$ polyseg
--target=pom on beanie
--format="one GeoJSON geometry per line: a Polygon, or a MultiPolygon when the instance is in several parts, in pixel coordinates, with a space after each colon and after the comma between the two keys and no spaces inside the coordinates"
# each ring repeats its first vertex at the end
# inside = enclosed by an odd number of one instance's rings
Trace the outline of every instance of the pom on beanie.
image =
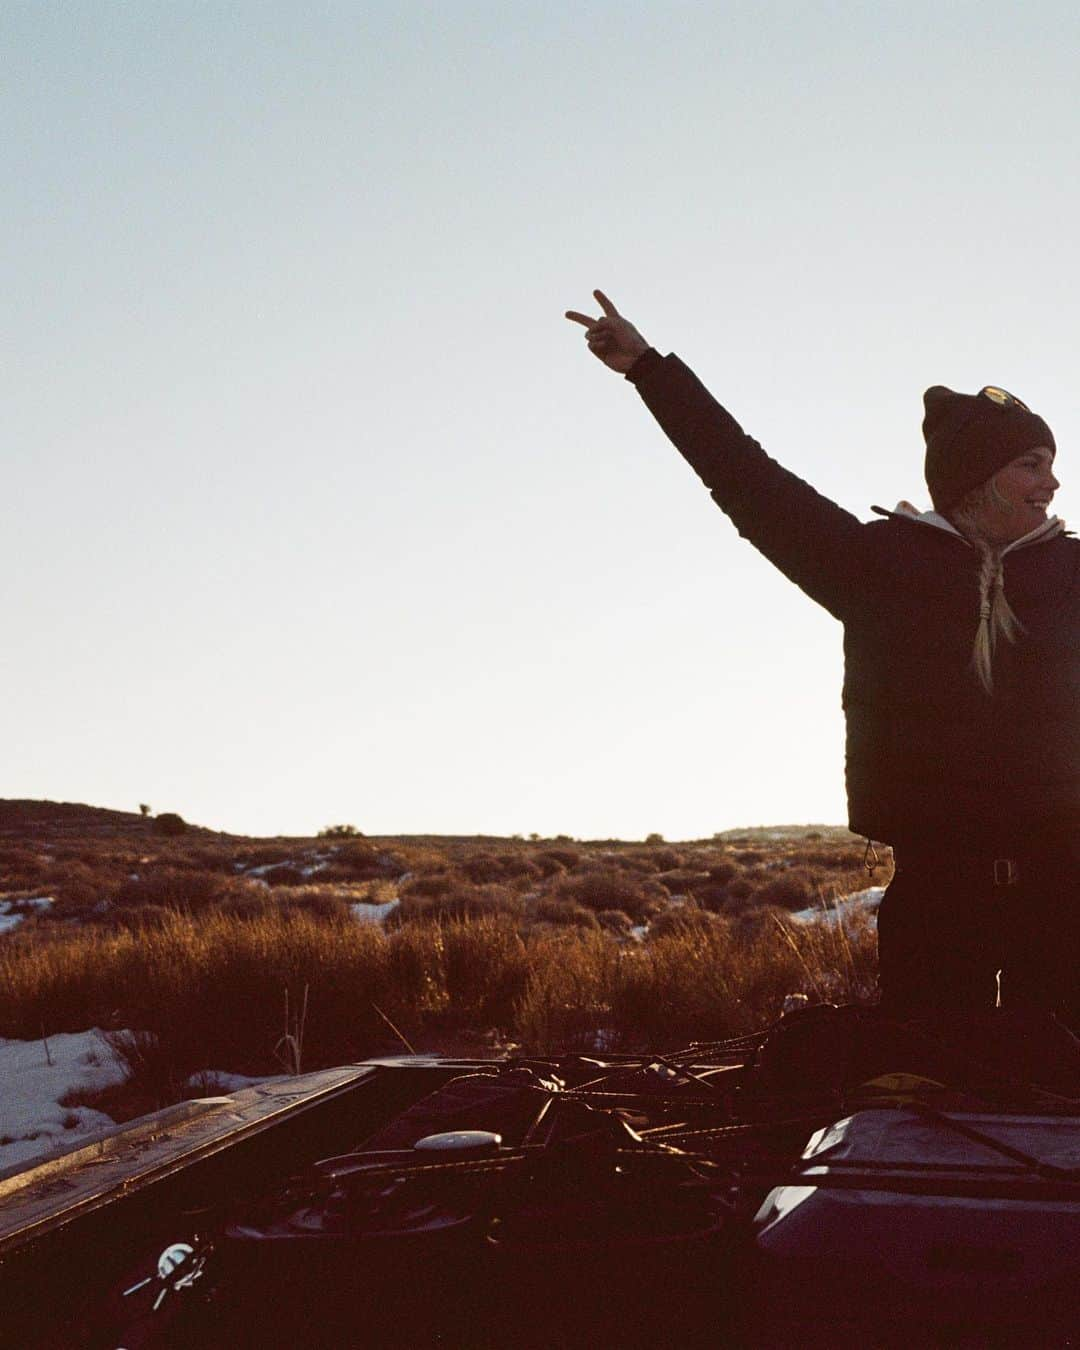
{"type": "Polygon", "coordinates": [[[996,471],[1033,448],[1044,446],[1056,452],[1053,436],[1044,420],[1015,401],[999,402],[984,393],[965,395],[938,385],[925,391],[923,431],[926,447],[925,476],[935,510],[942,514],[958,503],[967,493],[988,480],[996,471]]]}

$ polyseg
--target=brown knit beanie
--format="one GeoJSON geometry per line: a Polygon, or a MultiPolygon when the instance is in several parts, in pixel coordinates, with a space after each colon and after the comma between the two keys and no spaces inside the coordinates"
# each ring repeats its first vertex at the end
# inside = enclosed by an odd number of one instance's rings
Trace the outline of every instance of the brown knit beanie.
{"type": "Polygon", "coordinates": [[[966,493],[983,483],[1006,464],[1039,445],[1057,451],[1052,434],[1044,420],[1016,402],[998,402],[984,392],[974,395],[961,394],[937,385],[925,391],[923,431],[926,446],[925,476],[935,510],[942,514],[958,503],[966,493]]]}

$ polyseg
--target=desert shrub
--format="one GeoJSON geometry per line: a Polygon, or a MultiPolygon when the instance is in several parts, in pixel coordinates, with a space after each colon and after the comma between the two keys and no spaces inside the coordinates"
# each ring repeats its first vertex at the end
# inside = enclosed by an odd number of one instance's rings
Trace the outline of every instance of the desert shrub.
{"type": "Polygon", "coordinates": [[[649,875],[655,870],[648,858],[636,852],[609,852],[602,853],[594,865],[620,869],[627,872],[642,875],[649,875]]]}
{"type": "Polygon", "coordinates": [[[754,894],[760,885],[763,874],[756,870],[741,871],[726,884],[727,900],[736,902],[744,901],[754,894]]]}
{"type": "Polygon", "coordinates": [[[666,903],[668,896],[664,888],[657,883],[616,867],[597,865],[562,878],[555,882],[552,893],[556,898],[578,904],[595,911],[619,909],[640,921],[655,913],[666,903]]]}
{"type": "Polygon", "coordinates": [[[665,937],[684,935],[692,937],[696,934],[714,931],[723,925],[723,921],[715,914],[692,904],[682,904],[669,907],[654,917],[649,926],[647,935],[650,941],[665,937]]]}
{"type": "Polygon", "coordinates": [[[538,866],[521,853],[506,853],[502,854],[480,853],[465,858],[458,865],[463,875],[470,881],[476,884],[494,882],[507,883],[515,881],[535,881],[544,875],[538,866]]]}
{"type": "Polygon", "coordinates": [[[706,883],[708,879],[708,873],[689,867],[680,867],[668,871],[654,878],[671,894],[685,894],[693,892],[697,887],[706,883]]]}
{"type": "Polygon", "coordinates": [[[362,881],[401,876],[407,868],[393,855],[381,852],[365,841],[357,840],[345,844],[335,850],[333,857],[327,861],[320,874],[329,878],[362,881]]]}
{"type": "Polygon", "coordinates": [[[330,925],[302,913],[274,911],[247,923],[216,911],[195,916],[174,911],[152,928],[137,931],[82,932],[39,949],[4,950],[4,974],[15,994],[5,1014],[7,1025],[53,1030],[79,1030],[89,1025],[134,1027],[158,1037],[181,1080],[201,1068],[225,1068],[250,1072],[280,1071],[273,1052],[284,1028],[283,994],[288,989],[293,1010],[300,1005],[305,985],[310,988],[307,1067],[331,1064],[388,1047],[391,1038],[371,1005],[376,1001],[393,1018],[409,1016],[391,982],[385,935],[373,928],[353,924],[330,925]]]}
{"type": "Polygon", "coordinates": [[[281,863],[270,867],[261,873],[261,878],[269,887],[292,887],[302,884],[306,879],[303,871],[293,863],[281,863]]]}
{"type": "MultiPolygon", "coordinates": [[[[202,870],[216,870],[224,872],[235,872],[236,851],[232,847],[224,846],[218,842],[193,842],[185,841],[182,852],[185,865],[202,870]]],[[[129,865],[127,870],[132,870],[140,864],[139,855],[129,855],[126,860],[129,865]]],[[[148,847],[154,847],[150,841],[146,841],[148,847]]]]}
{"type": "Polygon", "coordinates": [[[730,894],[728,885],[712,882],[706,882],[693,888],[692,893],[694,899],[698,905],[707,910],[717,913],[725,912],[730,903],[730,894]]]}
{"type": "Polygon", "coordinates": [[[354,825],[348,824],[330,825],[319,831],[317,837],[321,839],[329,839],[352,838],[363,835],[354,825]]]}
{"type": "Polygon", "coordinates": [[[763,862],[767,861],[767,855],[759,849],[743,849],[734,853],[734,859],[740,864],[747,867],[759,865],[763,862]]]}
{"type": "Polygon", "coordinates": [[[96,870],[84,862],[74,860],[55,863],[48,867],[38,883],[51,895],[55,897],[60,907],[72,913],[90,910],[100,901],[111,897],[115,891],[117,882],[112,872],[104,868],[96,870]]]}
{"type": "Polygon", "coordinates": [[[635,855],[641,860],[648,863],[651,869],[656,872],[666,873],[681,867],[683,863],[683,856],[671,847],[656,847],[646,850],[638,850],[635,855]]]}
{"type": "Polygon", "coordinates": [[[442,897],[460,883],[460,877],[445,869],[416,876],[401,885],[399,893],[403,902],[418,899],[428,899],[442,897]]]}
{"type": "Polygon", "coordinates": [[[554,924],[596,929],[600,926],[598,916],[594,911],[572,902],[549,896],[538,899],[534,907],[533,914],[538,921],[554,924]]]}
{"type": "Polygon", "coordinates": [[[452,921],[442,926],[442,975],[445,989],[447,1010],[457,1024],[509,1028],[514,1022],[516,1006],[525,992],[530,964],[527,949],[513,922],[499,915],[468,922],[452,921]]]}
{"type": "Polygon", "coordinates": [[[778,941],[794,955],[798,967],[790,975],[795,982],[789,992],[805,992],[813,1001],[852,1002],[868,1001],[875,995],[877,975],[875,918],[861,908],[855,908],[849,913],[825,915],[819,920],[806,923],[792,922],[788,914],[770,910],[758,931],[758,941],[778,941]]]}
{"type": "Polygon", "coordinates": [[[537,870],[540,879],[546,879],[562,873],[566,870],[565,866],[556,859],[551,857],[547,852],[531,854],[529,860],[537,870]]]}
{"type": "Polygon", "coordinates": [[[458,881],[441,894],[429,896],[402,893],[400,906],[389,918],[395,925],[418,921],[438,921],[489,918],[501,915],[517,920],[524,918],[525,908],[523,898],[503,886],[493,885],[474,886],[458,881]]]}
{"type": "MultiPolygon", "coordinates": [[[[186,1088],[187,1076],[183,1063],[177,1061],[174,1044],[157,1033],[137,1030],[117,1030],[103,1032],[103,1037],[127,1072],[122,1097],[114,1088],[112,1094],[123,1101],[125,1108],[122,1114],[129,1117],[154,1111],[190,1095],[186,1088]]],[[[89,1104],[106,1111],[111,1103],[99,1093],[89,1104]]],[[[85,1098],[74,1092],[64,1100],[63,1105],[84,1104],[85,1098]]]]}
{"type": "Polygon", "coordinates": [[[175,911],[162,905],[150,903],[137,908],[125,909],[110,909],[104,917],[104,923],[109,926],[125,929],[129,931],[136,932],[166,924],[175,915],[175,911]]]}
{"type": "Polygon", "coordinates": [[[265,917],[269,913],[279,908],[280,900],[269,892],[267,888],[252,882],[241,886],[230,887],[217,904],[217,909],[224,915],[240,921],[250,921],[265,917]]]}
{"type": "Polygon", "coordinates": [[[155,832],[164,836],[173,837],[187,833],[188,825],[179,814],[171,812],[165,812],[154,817],[153,827],[155,832]]]}
{"type": "Polygon", "coordinates": [[[633,921],[628,914],[621,910],[601,910],[596,917],[600,926],[606,931],[620,937],[627,937],[634,926],[633,921]]]}
{"type": "Polygon", "coordinates": [[[12,889],[21,889],[34,886],[46,870],[49,860],[40,856],[31,849],[15,845],[0,845],[0,885],[12,889]]]}
{"type": "Polygon", "coordinates": [[[549,876],[554,874],[561,870],[570,870],[577,866],[581,859],[581,851],[575,848],[561,847],[552,847],[531,854],[531,859],[541,870],[542,875],[549,876]]]}
{"type": "Polygon", "coordinates": [[[225,899],[248,894],[254,882],[212,871],[166,867],[152,870],[129,878],[120,885],[115,896],[115,903],[119,908],[128,909],[151,905],[194,911],[221,904],[225,899]]]}
{"type": "Polygon", "coordinates": [[[253,847],[245,847],[236,850],[233,856],[233,866],[235,870],[248,871],[254,868],[260,868],[278,864],[294,862],[297,850],[294,845],[269,843],[253,847]]]}
{"type": "Polygon", "coordinates": [[[813,904],[817,896],[817,889],[813,877],[803,868],[786,871],[766,881],[755,890],[754,897],[757,903],[792,910],[805,909],[813,904]]]}
{"type": "Polygon", "coordinates": [[[538,1053],[594,1048],[598,1033],[612,1026],[610,995],[621,949],[604,933],[568,928],[530,942],[527,979],[523,993],[515,1009],[514,1032],[526,1050],[538,1053]]]}
{"type": "Polygon", "coordinates": [[[420,1015],[445,1011],[446,996],[442,965],[443,935],[440,925],[415,924],[401,927],[387,934],[389,972],[391,985],[398,993],[399,1004],[409,1009],[409,1025],[416,1027],[420,1015]]]}
{"type": "Polygon", "coordinates": [[[290,889],[280,902],[289,913],[303,913],[313,918],[327,922],[345,923],[351,920],[348,898],[330,886],[306,885],[290,889]]]}
{"type": "Polygon", "coordinates": [[[712,863],[707,869],[709,880],[714,883],[726,884],[733,880],[740,870],[739,865],[729,859],[722,859],[712,863]]]}
{"type": "Polygon", "coordinates": [[[613,1017],[625,1036],[635,1043],[663,1049],[695,1040],[722,1038],[761,1028],[776,1020],[786,994],[801,989],[806,980],[804,956],[771,924],[743,933],[721,919],[712,919],[704,929],[661,935],[635,951],[635,959],[621,964],[612,996],[613,1017]]]}
{"type": "Polygon", "coordinates": [[[821,869],[846,871],[861,866],[863,849],[843,848],[827,848],[801,849],[790,854],[792,861],[803,865],[821,869]]]}

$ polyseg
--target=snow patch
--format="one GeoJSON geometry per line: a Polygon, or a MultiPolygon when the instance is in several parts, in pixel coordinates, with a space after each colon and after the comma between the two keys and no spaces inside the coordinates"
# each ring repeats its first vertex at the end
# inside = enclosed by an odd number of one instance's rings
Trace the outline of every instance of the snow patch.
{"type": "Polygon", "coordinates": [[[21,924],[26,917],[35,912],[44,910],[56,902],[54,897],[41,896],[14,900],[0,900],[0,933],[12,931],[21,924]]]}
{"type": "Polygon", "coordinates": [[[350,904],[350,909],[358,922],[369,924],[381,924],[389,914],[395,910],[400,904],[399,899],[395,899],[382,903],[375,903],[362,901],[350,904]]]}
{"type": "MultiPolygon", "coordinates": [[[[30,1167],[45,1154],[77,1144],[80,1136],[112,1127],[115,1123],[107,1114],[89,1107],[60,1105],[63,1099],[74,1092],[93,1092],[125,1082],[128,1072],[98,1028],[82,1032],[56,1034],[34,1041],[0,1040],[0,1079],[5,1087],[0,1098],[0,1170],[23,1165],[30,1167]]],[[[284,1076],[278,1075],[254,1077],[210,1069],[195,1073],[185,1085],[192,1097],[228,1094],[284,1076]]]]}
{"type": "Polygon", "coordinates": [[[790,917],[795,921],[803,923],[811,923],[815,922],[835,925],[842,922],[845,915],[851,915],[860,909],[867,914],[876,914],[886,889],[884,886],[874,886],[840,897],[829,907],[816,906],[793,912],[790,917]]]}
{"type": "Polygon", "coordinates": [[[98,1090],[121,1083],[126,1079],[126,1070],[98,1029],[83,1032],[55,1034],[42,1041],[0,1040],[0,1079],[5,1087],[0,1099],[0,1168],[10,1167],[71,1143],[80,1135],[113,1125],[113,1120],[103,1113],[84,1106],[69,1107],[60,1105],[61,1098],[76,1090],[98,1090]]]}

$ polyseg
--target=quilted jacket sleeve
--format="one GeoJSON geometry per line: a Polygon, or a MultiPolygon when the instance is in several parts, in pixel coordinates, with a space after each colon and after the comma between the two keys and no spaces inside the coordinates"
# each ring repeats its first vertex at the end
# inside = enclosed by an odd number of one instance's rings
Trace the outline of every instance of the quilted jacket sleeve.
{"type": "Polygon", "coordinates": [[[872,573],[867,526],[769,457],[674,354],[663,357],[652,348],[637,361],[627,376],[668,437],[700,476],[716,502],[743,535],[803,591],[842,621],[862,596],[872,573]]]}

